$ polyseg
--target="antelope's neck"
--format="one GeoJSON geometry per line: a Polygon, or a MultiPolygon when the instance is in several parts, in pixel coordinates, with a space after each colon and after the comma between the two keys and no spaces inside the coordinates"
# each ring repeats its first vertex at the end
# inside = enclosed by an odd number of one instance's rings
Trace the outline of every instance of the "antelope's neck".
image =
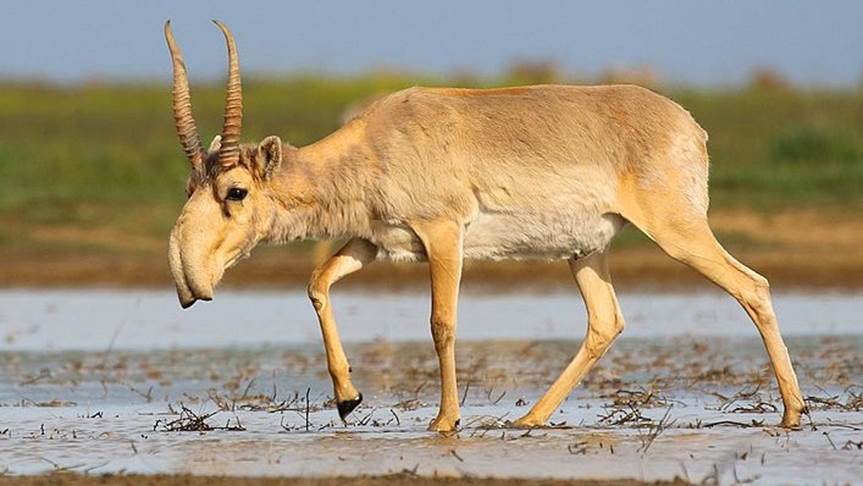
{"type": "Polygon", "coordinates": [[[287,151],[286,166],[275,189],[280,201],[270,239],[285,241],[308,239],[328,239],[358,236],[368,234],[373,212],[369,196],[370,190],[375,184],[377,169],[361,133],[361,127],[353,127],[349,125],[317,143],[304,147],[287,151]]]}

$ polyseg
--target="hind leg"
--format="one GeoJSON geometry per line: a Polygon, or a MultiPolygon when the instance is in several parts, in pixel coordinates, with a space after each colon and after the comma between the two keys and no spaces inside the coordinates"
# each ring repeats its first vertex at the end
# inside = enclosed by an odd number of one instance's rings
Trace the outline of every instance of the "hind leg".
{"type": "Polygon", "coordinates": [[[578,352],[574,358],[546,393],[531,409],[526,415],[516,421],[515,425],[525,427],[541,426],[546,423],[554,411],[570,393],[597,361],[608,349],[614,340],[623,331],[624,323],[612,285],[608,269],[607,250],[578,261],[570,259],[570,266],[582,295],[588,315],[587,333],[578,352]]]}
{"type": "Polygon", "coordinates": [[[783,427],[798,428],[801,415],[806,409],[787,349],[782,339],[771,301],[768,280],[739,262],[722,248],[709,227],[705,216],[698,216],[689,221],[684,221],[680,218],[654,218],[650,221],[631,221],[648,235],[671,257],[692,267],[733,296],[745,310],[759,331],[769,356],[784,404],[783,427]]]}

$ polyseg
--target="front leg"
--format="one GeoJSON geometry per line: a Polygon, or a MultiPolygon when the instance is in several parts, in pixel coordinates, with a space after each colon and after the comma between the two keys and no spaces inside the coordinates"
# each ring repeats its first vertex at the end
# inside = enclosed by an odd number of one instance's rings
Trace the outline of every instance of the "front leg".
{"type": "Polygon", "coordinates": [[[353,238],[336,253],[314,271],[308,289],[308,293],[318,317],[323,337],[328,369],[331,376],[339,415],[342,420],[362,402],[362,396],[353,385],[350,379],[350,366],[341,343],[329,297],[330,286],[345,276],[357,271],[376,258],[377,246],[365,240],[353,238]]]}
{"type": "Polygon", "coordinates": [[[431,327],[435,348],[439,361],[441,380],[441,397],[439,413],[429,426],[429,430],[444,432],[456,430],[460,420],[454,348],[458,297],[462,265],[463,227],[457,223],[445,220],[418,223],[411,225],[425,247],[430,269],[432,300],[431,327]]]}

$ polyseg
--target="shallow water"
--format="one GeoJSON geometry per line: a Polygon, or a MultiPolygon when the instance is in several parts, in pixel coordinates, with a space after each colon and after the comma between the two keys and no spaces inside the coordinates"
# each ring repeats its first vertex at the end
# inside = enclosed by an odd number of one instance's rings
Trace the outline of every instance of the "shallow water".
{"type": "Polygon", "coordinates": [[[325,475],[413,471],[428,474],[662,479],[680,476],[696,481],[715,476],[724,483],[754,479],[765,482],[855,482],[863,475],[863,387],[862,294],[777,294],[774,301],[804,391],[814,411],[800,432],[778,430],[781,406],[761,342],[740,308],[723,294],[624,294],[619,298],[628,322],[625,334],[552,419],[555,428],[527,431],[505,428],[506,421],[525,414],[575,352],[585,322],[578,294],[464,295],[460,310],[458,360],[463,429],[453,438],[424,432],[438,405],[437,365],[426,327],[428,304],[426,295],[336,293],[333,298],[357,384],[367,399],[344,425],[328,401],[332,394],[312,309],[301,292],[225,292],[213,302],[181,313],[171,292],[66,292],[2,291],[0,299],[0,471],[22,474],[68,468],[81,472],[183,472],[240,475],[325,475]],[[213,413],[204,423],[245,430],[167,431],[190,422],[178,414],[183,405],[197,415],[213,413]]]}
{"type": "MultiPolygon", "coordinates": [[[[272,345],[319,344],[320,332],[311,305],[303,292],[245,291],[222,292],[212,303],[199,303],[185,312],[180,309],[173,291],[58,291],[0,290],[0,350],[56,350],[157,349],[272,345]]],[[[540,294],[465,294],[460,301],[458,339],[580,339],[584,331],[584,308],[577,291],[540,294]]],[[[697,336],[756,336],[756,331],[736,302],[721,292],[690,293],[623,293],[619,299],[627,322],[626,337],[697,336]]],[[[343,341],[358,343],[381,339],[396,342],[428,339],[429,298],[426,294],[400,293],[334,293],[332,298],[343,341]]],[[[776,293],[774,303],[784,335],[834,335],[863,334],[863,323],[858,317],[863,307],[863,293],[776,293]]]]}

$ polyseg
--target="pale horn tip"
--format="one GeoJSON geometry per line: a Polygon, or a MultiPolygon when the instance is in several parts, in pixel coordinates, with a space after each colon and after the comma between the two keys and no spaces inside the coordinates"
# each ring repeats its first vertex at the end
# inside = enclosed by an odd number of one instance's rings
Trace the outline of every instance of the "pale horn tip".
{"type": "Polygon", "coordinates": [[[171,26],[171,20],[169,19],[165,21],[165,22],[163,30],[166,40],[168,40],[169,44],[174,42],[172,29],[171,26]]]}

